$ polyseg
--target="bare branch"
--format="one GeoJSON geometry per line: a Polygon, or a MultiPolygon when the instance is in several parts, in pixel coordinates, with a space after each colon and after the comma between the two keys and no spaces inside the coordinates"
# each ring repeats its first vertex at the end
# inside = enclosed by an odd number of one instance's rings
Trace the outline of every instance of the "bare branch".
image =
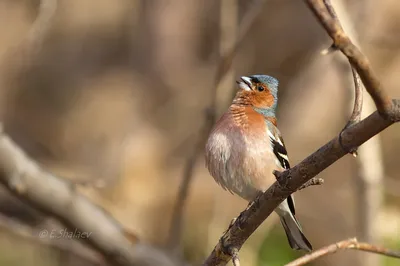
{"type": "Polygon", "coordinates": [[[253,23],[258,16],[262,9],[262,6],[265,2],[265,0],[254,0],[250,7],[246,12],[239,27],[239,32],[235,42],[220,59],[218,65],[212,90],[212,96],[209,107],[207,109],[204,123],[196,138],[196,142],[191,154],[189,155],[184,167],[182,181],[173,213],[170,233],[169,246],[172,250],[176,250],[180,244],[182,225],[182,219],[186,201],[189,191],[189,187],[194,175],[193,170],[198,158],[198,154],[203,151],[204,145],[207,139],[208,134],[216,120],[217,90],[224,77],[228,72],[232,65],[233,59],[237,50],[240,46],[253,23]]]}
{"type": "MultiPolygon", "coordinates": [[[[371,243],[379,243],[379,235],[377,231],[379,227],[379,223],[376,218],[382,208],[383,201],[382,186],[384,171],[382,161],[380,137],[376,136],[359,148],[359,155],[356,160],[357,168],[357,174],[352,178],[354,193],[354,197],[356,200],[356,231],[359,238],[363,241],[371,243]]],[[[342,27],[348,31],[348,35],[355,45],[359,46],[361,41],[365,39],[365,25],[361,27],[363,23],[358,23],[361,26],[356,29],[357,21],[362,21],[362,17],[369,13],[373,12],[371,4],[368,0],[359,3],[358,13],[360,13],[359,17],[354,17],[354,14],[350,14],[344,3],[337,5],[338,16],[343,20],[342,27]]],[[[361,81],[355,69],[352,67],[353,80],[355,89],[355,102],[353,106],[353,114],[346,126],[348,127],[357,122],[362,117],[361,110],[363,115],[372,113],[375,109],[374,103],[368,99],[363,103],[362,96],[363,89],[361,81]]],[[[365,266],[374,266],[379,265],[380,257],[358,252],[358,260],[365,266]]],[[[331,14],[335,12],[329,2],[330,9],[331,14]]],[[[325,0],[325,4],[330,1],[325,0]]],[[[345,68],[339,67],[343,70],[345,68]]]]}
{"type": "Polygon", "coordinates": [[[379,80],[371,68],[369,61],[365,55],[355,46],[343,30],[335,17],[333,18],[325,4],[326,1],[318,0],[305,0],[309,7],[330,36],[334,42],[334,46],[343,52],[343,53],[349,60],[351,64],[357,71],[366,89],[373,99],[380,114],[384,116],[384,117],[393,121],[398,121],[400,117],[398,110],[399,106],[394,104],[388,95],[384,91],[379,80]]]}
{"type": "MultiPolygon", "coordinates": [[[[355,91],[354,107],[350,118],[345,126],[339,134],[339,139],[340,143],[343,147],[341,140],[342,140],[341,137],[343,130],[357,123],[361,120],[362,107],[363,103],[363,90],[360,77],[357,73],[355,69],[351,65],[352,74],[354,83],[355,91]]],[[[357,147],[350,149],[349,153],[353,155],[355,157],[357,157],[357,147]]]]}
{"type": "MultiPolygon", "coordinates": [[[[310,186],[321,185],[325,182],[324,181],[322,178],[312,178],[309,180],[301,186],[298,190],[301,190],[306,188],[310,186]]],[[[276,170],[274,170],[273,173],[276,178],[277,182],[282,186],[285,186],[287,181],[287,180],[282,179],[283,175],[281,174],[284,173],[276,170]]],[[[339,141],[341,141],[340,138],[339,141]]]]}
{"type": "MultiPolygon", "coordinates": [[[[351,67],[354,84],[355,94],[355,100],[353,110],[349,120],[342,131],[352,125],[360,121],[361,117],[363,98],[363,92],[360,78],[357,72],[352,65],[350,59],[349,62],[351,67]]],[[[331,17],[335,22],[338,27],[342,32],[344,31],[339,19],[330,1],[331,0],[323,0],[324,3],[331,17]]],[[[349,151],[355,158],[357,155],[357,148],[354,148],[349,151]]],[[[331,51],[339,49],[334,42],[331,46],[331,51]]],[[[338,139],[341,141],[341,137],[338,139]]],[[[340,135],[341,136],[341,132],[340,135]]]]}
{"type": "Polygon", "coordinates": [[[341,241],[336,243],[319,249],[311,253],[305,255],[285,265],[286,266],[299,266],[304,265],[321,257],[326,255],[335,253],[340,250],[351,249],[363,251],[373,253],[379,254],[391,257],[400,258],[400,252],[391,250],[385,248],[379,247],[366,243],[358,242],[356,238],[352,238],[347,240],[341,241]]]}
{"type": "Polygon", "coordinates": [[[346,128],[353,125],[353,124],[357,123],[361,120],[361,116],[363,100],[363,93],[361,81],[360,77],[357,73],[355,69],[352,67],[352,69],[351,67],[354,84],[355,90],[355,98],[353,111],[348,123],[345,127],[346,128]]]}
{"type": "Polygon", "coordinates": [[[68,181],[57,177],[43,170],[34,162],[7,136],[2,131],[0,134],[0,182],[15,195],[48,214],[57,218],[69,228],[83,232],[91,232],[91,236],[84,240],[92,247],[99,252],[109,261],[117,265],[146,265],[176,265],[169,257],[159,250],[145,245],[141,243],[127,231],[114,219],[104,210],[90,202],[87,198],[80,194],[74,188],[73,184],[68,181]]]}

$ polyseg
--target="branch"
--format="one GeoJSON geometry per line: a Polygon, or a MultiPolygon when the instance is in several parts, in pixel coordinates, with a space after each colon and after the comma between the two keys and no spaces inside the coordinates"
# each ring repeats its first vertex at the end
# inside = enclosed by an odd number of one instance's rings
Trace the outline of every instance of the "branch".
{"type": "Polygon", "coordinates": [[[266,191],[254,200],[245,211],[241,213],[232,226],[224,233],[219,242],[206,260],[203,265],[225,265],[231,259],[233,254],[230,251],[234,249],[239,250],[244,243],[249,237],[258,227],[274,210],[282,201],[297,190],[310,179],[314,177],[346,154],[348,150],[354,149],[364,143],[368,140],[394,123],[400,121],[400,100],[391,100],[382,89],[380,83],[373,72],[366,57],[354,45],[343,31],[337,21],[332,17],[324,4],[321,0],[305,0],[311,9],[334,40],[335,47],[339,48],[347,57],[352,65],[357,71],[367,90],[372,97],[378,110],[363,120],[345,129],[340,136],[341,141],[336,137],[309,156],[296,166],[280,174],[278,180],[266,191]]]}
{"type": "MultiPolygon", "coordinates": [[[[279,178],[283,181],[281,186],[277,181],[265,192],[260,196],[244,211],[239,216],[231,227],[224,233],[219,242],[203,265],[225,265],[231,259],[231,255],[226,247],[235,247],[239,249],[249,237],[258,227],[274,210],[279,204],[291,194],[298,190],[302,185],[348,153],[341,148],[338,137],[336,137],[323,146],[300,163],[292,168],[280,174],[279,178]]],[[[377,112],[373,112],[370,116],[351,127],[343,131],[342,138],[342,143],[347,149],[357,147],[388,127],[394,123],[385,119],[377,112]]],[[[395,104],[399,105],[400,101],[396,99],[395,104]]]]}
{"type": "Polygon", "coordinates": [[[353,125],[361,120],[362,107],[363,101],[363,94],[361,80],[354,67],[351,68],[352,72],[353,79],[355,90],[355,98],[353,111],[348,123],[345,127],[346,128],[353,125]]]}
{"type": "Polygon", "coordinates": [[[341,241],[336,243],[319,249],[311,253],[305,255],[285,265],[286,266],[299,266],[304,265],[321,257],[326,255],[335,253],[339,250],[351,249],[374,253],[387,256],[396,258],[400,258],[400,252],[391,250],[385,248],[379,247],[366,243],[358,242],[356,238],[352,238],[347,240],[341,241]]]}
{"type": "Polygon", "coordinates": [[[231,68],[234,56],[237,50],[240,46],[249,30],[261,11],[265,0],[254,0],[250,7],[246,12],[239,27],[239,32],[235,42],[220,59],[218,65],[212,89],[212,96],[209,107],[207,109],[205,118],[203,125],[196,138],[197,138],[196,142],[191,154],[188,157],[184,167],[182,181],[173,213],[172,218],[169,241],[169,245],[172,250],[176,250],[180,244],[182,225],[182,219],[186,200],[188,196],[190,184],[193,178],[194,168],[197,161],[198,154],[203,150],[208,134],[216,120],[217,102],[217,89],[225,76],[231,68]]]}
{"type": "MultiPolygon", "coordinates": [[[[360,121],[361,120],[361,116],[363,100],[363,93],[361,81],[360,77],[355,69],[352,65],[350,59],[349,61],[352,72],[353,79],[355,92],[355,97],[353,110],[349,120],[343,129],[345,129],[360,121]]],[[[324,4],[329,13],[331,17],[335,22],[339,29],[343,32],[343,28],[337,15],[330,1],[331,0],[324,0],[324,4]]],[[[355,148],[349,151],[355,158],[357,155],[357,148],[355,148]]],[[[334,42],[328,51],[335,51],[338,49],[334,42]]],[[[340,133],[339,137],[342,134],[340,133]]]]}
{"type": "MultiPolygon", "coordinates": [[[[366,89],[373,99],[380,114],[393,121],[398,121],[400,118],[399,109],[399,105],[394,105],[392,101],[384,91],[378,78],[372,70],[368,59],[352,42],[343,30],[337,19],[332,17],[323,0],[305,0],[309,7],[330,36],[332,39],[335,47],[341,51],[349,60],[351,64],[357,71],[366,89]]],[[[329,7],[333,10],[332,6],[329,7]]]]}
{"type": "MultiPolygon", "coordinates": [[[[354,83],[355,91],[355,97],[353,110],[351,115],[350,118],[345,126],[339,134],[339,140],[343,148],[342,140],[341,135],[342,137],[343,130],[353,125],[361,120],[362,107],[363,103],[363,92],[361,84],[361,80],[355,69],[351,65],[352,74],[354,83]]],[[[355,157],[357,157],[358,153],[357,152],[357,147],[355,147],[348,151],[351,154],[355,157]]]]}
{"type": "Polygon", "coordinates": [[[46,213],[57,218],[70,229],[79,231],[93,233],[85,241],[114,265],[145,265],[171,265],[176,265],[162,252],[141,243],[129,233],[115,220],[110,215],[73,189],[74,185],[70,182],[57,177],[43,170],[34,162],[7,136],[2,132],[0,132],[0,182],[9,190],[18,197],[22,199],[46,213]]]}

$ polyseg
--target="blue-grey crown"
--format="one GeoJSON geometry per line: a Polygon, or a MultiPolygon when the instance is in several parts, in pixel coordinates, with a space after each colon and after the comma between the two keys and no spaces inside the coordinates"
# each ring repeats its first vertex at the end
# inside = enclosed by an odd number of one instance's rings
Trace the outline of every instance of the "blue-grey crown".
{"type": "Polygon", "coordinates": [[[270,88],[271,92],[277,102],[278,96],[278,89],[279,81],[275,78],[271,76],[265,75],[253,75],[248,77],[255,81],[257,80],[260,82],[265,84],[270,88]]]}

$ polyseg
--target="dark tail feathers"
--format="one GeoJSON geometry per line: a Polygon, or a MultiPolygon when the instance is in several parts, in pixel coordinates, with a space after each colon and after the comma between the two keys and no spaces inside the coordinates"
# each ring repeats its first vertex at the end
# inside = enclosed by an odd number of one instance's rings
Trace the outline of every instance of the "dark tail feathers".
{"type": "Polygon", "coordinates": [[[288,240],[289,243],[292,249],[299,250],[311,251],[312,250],[312,246],[302,232],[300,225],[296,219],[292,214],[288,214],[280,217],[281,222],[285,230],[288,240]]]}

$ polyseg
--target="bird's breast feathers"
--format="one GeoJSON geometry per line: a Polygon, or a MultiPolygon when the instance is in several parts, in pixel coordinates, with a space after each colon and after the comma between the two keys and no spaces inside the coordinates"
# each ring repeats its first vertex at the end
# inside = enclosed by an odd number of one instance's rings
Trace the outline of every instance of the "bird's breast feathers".
{"type": "Polygon", "coordinates": [[[249,200],[253,198],[258,191],[264,191],[274,182],[275,178],[272,173],[273,170],[280,169],[272,147],[271,137],[274,133],[269,131],[264,117],[252,109],[239,112],[229,112],[223,115],[216,125],[211,133],[206,146],[206,164],[211,174],[218,183],[224,188],[249,200]]]}

